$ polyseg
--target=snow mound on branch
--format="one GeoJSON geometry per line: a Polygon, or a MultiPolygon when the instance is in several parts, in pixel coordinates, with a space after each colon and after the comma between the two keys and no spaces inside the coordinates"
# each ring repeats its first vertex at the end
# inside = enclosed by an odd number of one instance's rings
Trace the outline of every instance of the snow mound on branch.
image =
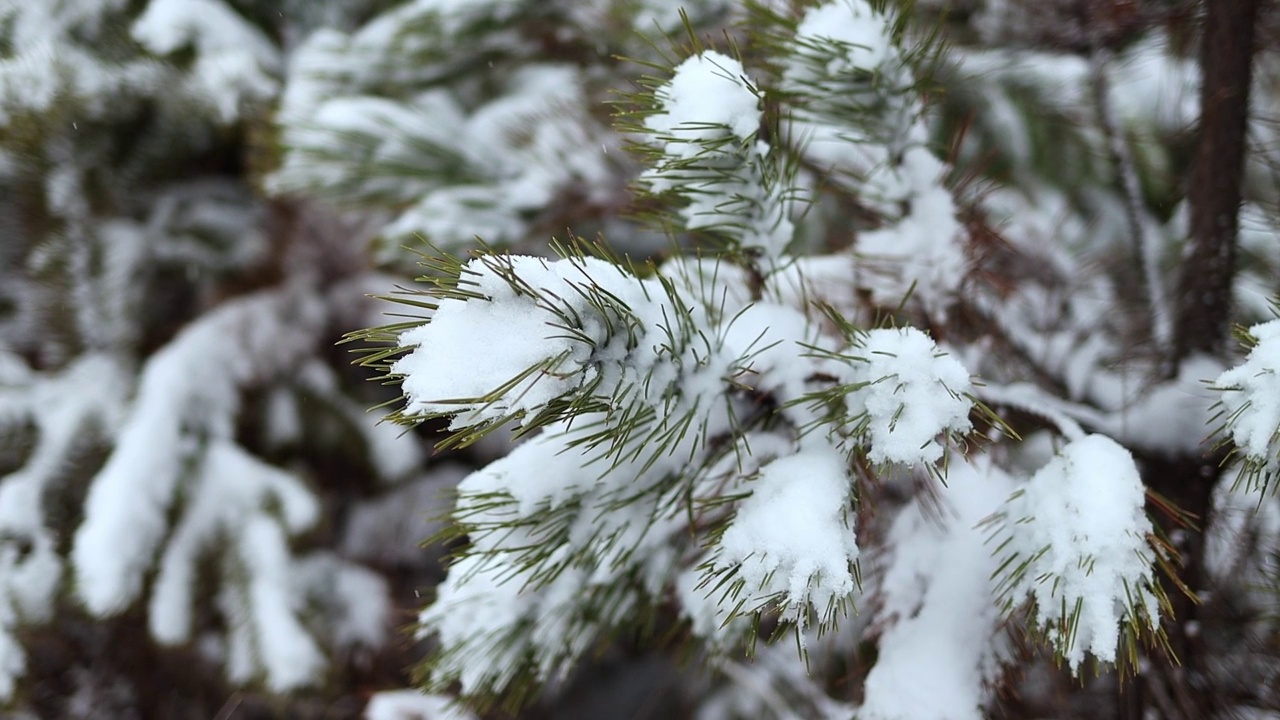
{"type": "Polygon", "coordinates": [[[1131,453],[1108,437],[1090,434],[1067,445],[1060,454],[1035,473],[1022,492],[1012,497],[1006,508],[1008,538],[1004,547],[1012,572],[1005,581],[1007,594],[1015,601],[1029,595],[1036,603],[1036,623],[1046,632],[1073,669],[1078,670],[1086,652],[1105,662],[1116,662],[1119,623],[1158,617],[1157,599],[1151,590],[1154,584],[1152,565],[1154,558],[1146,537],[1153,531],[1145,512],[1145,490],[1131,453]]]}
{"type": "Polygon", "coordinates": [[[848,403],[854,416],[865,413],[868,419],[869,459],[877,463],[889,462],[911,464],[935,462],[943,456],[943,445],[937,437],[945,433],[963,433],[973,429],[968,416],[972,405],[967,395],[973,391],[969,373],[957,360],[942,352],[926,334],[914,328],[871,330],[856,350],[858,363],[854,366],[852,382],[867,384],[850,395],[848,403]]]}
{"type": "Polygon", "coordinates": [[[1280,319],[1250,327],[1249,334],[1258,341],[1243,363],[1220,374],[1214,383],[1215,387],[1221,389],[1221,400],[1227,419],[1227,428],[1232,441],[1249,462],[1256,464],[1265,476],[1272,477],[1280,470],[1280,374],[1276,373],[1280,365],[1280,319]]]}
{"type": "Polygon", "coordinates": [[[856,588],[851,568],[859,554],[849,517],[850,489],[846,456],[830,447],[810,448],[764,465],[750,495],[739,507],[733,521],[723,533],[714,565],[717,571],[737,567],[737,574],[744,584],[738,599],[748,611],[767,608],[773,602],[785,608],[784,617],[803,623],[810,602],[826,620],[856,588]]]}
{"type": "Polygon", "coordinates": [[[654,91],[659,111],[645,119],[645,126],[654,136],[648,140],[663,151],[655,164],[640,177],[655,194],[674,193],[688,202],[678,211],[688,229],[715,229],[736,240],[742,247],[757,248],[770,258],[778,258],[793,238],[794,227],[788,216],[794,200],[770,154],[770,146],[758,137],[761,124],[760,96],[740,62],[711,50],[688,58],[677,67],[671,80],[654,91]]]}
{"type": "Polygon", "coordinates": [[[895,168],[885,168],[874,176],[886,190],[886,196],[906,198],[911,209],[896,225],[863,233],[858,240],[858,253],[867,267],[861,279],[878,303],[890,305],[911,294],[917,294],[930,310],[941,310],[963,281],[969,265],[963,246],[964,229],[957,218],[955,204],[950,192],[942,183],[947,170],[946,165],[923,147],[911,147],[905,151],[902,163],[895,168]]]}
{"type": "Polygon", "coordinates": [[[677,67],[671,81],[659,88],[656,94],[664,110],[645,119],[645,127],[678,141],[667,146],[667,151],[689,159],[704,150],[696,141],[720,139],[726,131],[739,140],[746,141],[757,133],[762,115],[757,94],[747,83],[745,68],[736,60],[711,50],[688,58],[677,67]]]}
{"type": "Polygon", "coordinates": [[[843,57],[833,60],[828,67],[832,75],[854,72],[878,67],[896,58],[898,53],[893,44],[892,37],[883,17],[879,15],[864,0],[846,0],[816,7],[806,12],[796,31],[797,38],[802,41],[822,38],[847,46],[843,57]]]}
{"type": "Polygon", "coordinates": [[[462,285],[482,297],[442,298],[428,323],[401,334],[400,346],[416,348],[393,365],[393,372],[404,376],[403,385],[409,414],[457,414],[450,429],[458,429],[523,413],[536,413],[554,400],[570,394],[598,377],[601,349],[610,343],[610,321],[584,297],[592,286],[626,297],[639,290],[640,282],[610,263],[592,258],[551,262],[539,258],[515,256],[488,256],[469,261],[462,272],[462,285]]]}

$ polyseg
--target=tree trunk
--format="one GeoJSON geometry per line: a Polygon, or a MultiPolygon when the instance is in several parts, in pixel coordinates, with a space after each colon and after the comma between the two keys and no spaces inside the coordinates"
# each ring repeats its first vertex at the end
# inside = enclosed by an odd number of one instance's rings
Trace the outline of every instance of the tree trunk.
{"type": "MultiPolygon", "coordinates": [[[[1261,0],[1206,0],[1201,55],[1202,82],[1198,143],[1189,180],[1190,234],[1177,289],[1173,356],[1166,366],[1166,375],[1175,377],[1179,363],[1197,353],[1225,355],[1230,334],[1231,302],[1247,133],[1248,107],[1256,22],[1261,0]]],[[[1213,491],[1221,474],[1221,458],[1203,455],[1143,459],[1146,487],[1190,516],[1192,526],[1181,525],[1176,518],[1153,508],[1152,516],[1182,558],[1177,580],[1164,583],[1175,613],[1162,624],[1175,658],[1152,656],[1143,675],[1124,689],[1121,705],[1121,717],[1199,720],[1213,717],[1218,708],[1207,682],[1205,660],[1195,631],[1202,607],[1178,587],[1202,591],[1205,572],[1203,562],[1204,538],[1209,524],[1213,491]]]]}
{"type": "Polygon", "coordinates": [[[1202,84],[1200,93],[1201,111],[1197,152],[1192,165],[1188,195],[1191,228],[1178,288],[1175,346],[1176,363],[1197,352],[1219,354],[1225,351],[1229,333],[1231,297],[1246,140],[1248,108],[1255,29],[1260,0],[1207,0],[1201,52],[1202,84]]]}

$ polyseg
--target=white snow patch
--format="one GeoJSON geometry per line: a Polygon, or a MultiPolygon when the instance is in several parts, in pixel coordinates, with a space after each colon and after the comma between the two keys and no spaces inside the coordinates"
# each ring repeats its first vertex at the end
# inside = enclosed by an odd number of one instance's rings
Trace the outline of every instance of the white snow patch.
{"type": "Polygon", "coordinates": [[[701,152],[703,147],[697,141],[720,140],[726,132],[741,141],[747,141],[758,132],[761,116],[758,93],[749,82],[747,73],[739,61],[714,51],[707,51],[688,58],[678,65],[671,80],[659,88],[656,95],[662,107],[662,111],[645,118],[645,126],[672,139],[667,151],[687,160],[701,152]]]}
{"type": "Polygon", "coordinates": [[[222,123],[230,123],[239,116],[240,104],[245,100],[262,100],[272,97],[279,87],[274,75],[283,67],[280,55],[274,44],[262,31],[219,0],[151,0],[146,10],[135,22],[131,30],[133,38],[149,50],[160,55],[170,54],[188,45],[195,49],[196,59],[191,73],[186,80],[193,88],[197,97],[206,98],[213,104],[222,123]]]}
{"type": "Polygon", "coordinates": [[[450,428],[456,429],[521,413],[535,414],[553,400],[571,394],[598,376],[596,348],[609,344],[607,320],[579,292],[601,282],[607,287],[640,284],[610,263],[594,259],[551,262],[538,258],[515,256],[490,256],[469,261],[462,275],[470,290],[483,298],[442,298],[428,323],[401,334],[400,345],[416,349],[393,364],[393,372],[404,376],[403,389],[409,400],[407,411],[413,414],[457,414],[450,428]],[[566,328],[575,316],[582,319],[581,336],[572,336],[566,328]],[[510,284],[504,274],[517,276],[533,293],[510,284]]]}
{"type": "Polygon", "coordinates": [[[833,447],[815,446],[775,460],[762,467],[758,478],[751,485],[751,494],[738,508],[733,520],[722,535],[714,559],[714,571],[723,572],[734,568],[744,585],[738,595],[722,599],[720,604],[731,606],[741,601],[746,612],[781,607],[784,617],[804,624],[810,603],[815,607],[824,622],[839,613],[856,588],[852,568],[858,557],[850,505],[851,482],[847,458],[833,447]]]}
{"type": "Polygon", "coordinates": [[[1156,599],[1152,592],[1154,556],[1147,539],[1153,528],[1145,512],[1145,489],[1130,451],[1103,435],[1090,435],[1072,442],[1031,478],[1027,485],[1006,504],[1006,556],[1013,556],[1012,573],[1006,580],[1006,590],[1015,602],[1028,595],[1036,604],[1036,623],[1047,633],[1074,671],[1078,670],[1087,652],[1105,663],[1116,661],[1119,625],[1123,622],[1141,622],[1159,617],[1156,599]],[[1073,637],[1063,631],[1078,605],[1080,612],[1073,637]]]}
{"type": "Polygon", "coordinates": [[[897,50],[893,45],[884,17],[874,11],[866,0],[838,0],[808,10],[797,27],[796,36],[798,41],[807,42],[823,39],[840,45],[843,52],[841,57],[834,58],[827,68],[833,76],[876,68],[897,57],[897,50]]]}
{"type": "Polygon", "coordinates": [[[1000,676],[1000,665],[1012,657],[996,603],[996,592],[991,577],[997,566],[979,524],[999,507],[1013,487],[1012,479],[991,465],[975,466],[956,456],[952,461],[948,487],[937,489],[937,508],[926,499],[917,499],[895,518],[886,542],[887,554],[883,559],[884,574],[880,584],[882,603],[875,622],[887,626],[880,636],[877,659],[866,679],[864,702],[856,717],[872,720],[981,720],[989,688],[1000,676]]]}
{"type": "Polygon", "coordinates": [[[877,329],[868,332],[859,345],[848,352],[854,358],[850,382],[866,384],[847,397],[851,416],[868,415],[867,433],[870,446],[868,457],[875,463],[891,462],[909,464],[933,463],[942,457],[945,445],[937,440],[941,434],[968,432],[972,427],[969,417],[972,387],[968,372],[956,359],[940,350],[928,336],[919,330],[910,327],[899,329],[877,329]]]}
{"type": "Polygon", "coordinates": [[[365,720],[473,720],[476,716],[459,708],[454,700],[445,696],[431,695],[415,690],[395,690],[375,693],[370,699],[365,709],[364,716],[365,720]]]}
{"type": "Polygon", "coordinates": [[[1214,387],[1221,391],[1220,398],[1227,421],[1227,432],[1247,461],[1256,465],[1266,477],[1273,478],[1280,469],[1280,372],[1280,320],[1274,320],[1250,327],[1248,332],[1257,341],[1244,362],[1220,374],[1214,382],[1214,387]]]}

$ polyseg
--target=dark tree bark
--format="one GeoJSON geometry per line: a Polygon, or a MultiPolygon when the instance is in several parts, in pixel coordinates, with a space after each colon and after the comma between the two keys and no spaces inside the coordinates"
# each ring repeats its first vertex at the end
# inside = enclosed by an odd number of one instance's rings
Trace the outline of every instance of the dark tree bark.
{"type": "MultiPolygon", "coordinates": [[[[1197,145],[1189,179],[1190,233],[1177,287],[1172,358],[1166,363],[1166,376],[1173,377],[1180,363],[1196,353],[1224,355],[1230,335],[1231,303],[1247,134],[1248,108],[1256,25],[1262,0],[1206,0],[1200,60],[1202,72],[1201,107],[1197,145]]],[[[1177,579],[1164,583],[1175,613],[1163,625],[1174,657],[1152,656],[1147,671],[1122,694],[1121,715],[1127,718],[1157,717],[1191,720],[1214,717],[1218,710],[1198,636],[1193,630],[1207,609],[1182,590],[1202,591],[1206,573],[1203,562],[1204,536],[1210,522],[1213,489],[1221,476],[1221,458],[1206,454],[1140,458],[1147,488],[1191,519],[1189,524],[1153,506],[1152,515],[1181,558],[1177,579]]]]}
{"type": "Polygon", "coordinates": [[[1204,532],[1210,520],[1213,489],[1216,484],[1221,457],[1169,456],[1135,453],[1146,485],[1160,500],[1148,503],[1148,512],[1178,555],[1177,578],[1160,577],[1163,588],[1170,601],[1172,613],[1162,624],[1172,656],[1159,651],[1151,652],[1142,675],[1125,681],[1122,691],[1120,716],[1126,720],[1144,720],[1153,716],[1173,720],[1207,720],[1214,717],[1219,704],[1205,665],[1201,634],[1193,629],[1202,625],[1204,608],[1198,597],[1188,596],[1187,589],[1199,594],[1205,587],[1204,532]]]}
{"type": "Polygon", "coordinates": [[[1190,236],[1178,286],[1175,331],[1176,362],[1198,352],[1221,354],[1226,348],[1229,332],[1231,296],[1246,141],[1249,94],[1256,23],[1261,0],[1207,0],[1201,52],[1202,84],[1200,93],[1201,113],[1197,148],[1189,180],[1190,236]]]}

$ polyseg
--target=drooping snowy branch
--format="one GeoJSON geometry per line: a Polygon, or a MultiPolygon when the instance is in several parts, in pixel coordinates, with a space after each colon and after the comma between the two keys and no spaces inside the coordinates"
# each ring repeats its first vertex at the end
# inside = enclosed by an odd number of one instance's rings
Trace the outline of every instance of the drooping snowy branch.
{"type": "Polygon", "coordinates": [[[122,364],[107,356],[91,354],[84,356],[54,378],[26,377],[21,385],[10,386],[0,377],[0,418],[15,415],[34,423],[37,435],[33,450],[24,465],[15,472],[0,477],[0,704],[12,696],[16,678],[24,673],[25,654],[12,633],[20,623],[34,623],[48,618],[62,580],[64,562],[57,549],[58,539],[50,526],[46,497],[63,473],[66,461],[87,449],[85,445],[109,440],[123,409],[128,379],[122,364]]]}
{"type": "Polygon", "coordinates": [[[963,248],[964,234],[950,190],[943,184],[947,168],[928,149],[928,134],[909,56],[894,39],[893,19],[873,9],[866,0],[835,0],[806,11],[794,34],[781,85],[784,94],[795,98],[786,131],[808,163],[887,217],[884,226],[860,234],[855,250],[861,262],[858,283],[870,291],[875,302],[893,307],[912,294],[930,313],[942,312],[966,275],[969,263],[963,248]]]}
{"type": "Polygon", "coordinates": [[[675,68],[673,78],[653,91],[658,110],[644,118],[644,128],[652,134],[646,141],[660,148],[653,165],[640,178],[653,194],[673,193],[687,203],[677,211],[688,230],[711,229],[726,235],[736,248],[777,260],[792,239],[793,226],[789,218],[788,196],[794,194],[777,156],[759,134],[765,120],[761,107],[761,94],[738,61],[714,51],[705,51],[690,57],[675,68]]]}
{"type": "Polygon", "coordinates": [[[325,658],[303,618],[311,601],[332,606],[332,631],[358,642],[379,642],[385,611],[382,582],[345,562],[293,557],[288,540],[311,527],[318,518],[317,499],[298,477],[257,459],[235,443],[235,426],[242,390],[275,382],[308,358],[325,324],[323,300],[303,285],[263,293],[228,302],[200,318],[149,360],[110,457],[91,483],[84,521],[77,531],[71,555],[78,593],[93,613],[104,616],[122,611],[140,597],[144,577],[156,569],[147,604],[150,633],[162,643],[179,644],[192,640],[198,569],[206,559],[216,558],[222,586],[217,599],[230,629],[226,672],[237,683],[261,678],[274,691],[286,691],[317,679],[325,658]],[[339,607],[353,602],[354,592],[366,608],[355,614],[339,607]]]}
{"type": "Polygon", "coordinates": [[[873,623],[881,626],[876,663],[866,678],[865,697],[857,716],[877,720],[979,720],[1013,648],[1002,632],[995,579],[998,562],[992,555],[981,522],[998,509],[1014,486],[1014,479],[984,460],[976,466],[958,458],[951,466],[947,489],[938,493],[936,509],[924,498],[915,500],[896,517],[890,530],[879,588],[881,604],[873,623]]]}
{"type": "Polygon", "coordinates": [[[159,56],[171,54],[189,46],[194,50],[195,62],[186,80],[191,96],[207,100],[212,104],[221,123],[230,123],[240,117],[243,103],[254,101],[259,102],[272,98],[277,91],[278,83],[274,76],[280,71],[282,63],[279,50],[265,34],[221,0],[151,0],[143,14],[136,20],[131,29],[132,38],[159,56]]]}
{"type": "Polygon", "coordinates": [[[345,207],[381,207],[392,211],[381,232],[391,240],[382,256],[395,257],[404,238],[422,236],[441,248],[467,247],[478,236],[495,245],[522,241],[538,218],[569,196],[586,203],[607,204],[622,186],[609,153],[619,141],[589,113],[592,73],[558,57],[539,58],[537,46],[521,35],[519,23],[539,14],[528,2],[447,2],[418,0],[384,14],[351,35],[328,29],[314,34],[296,51],[288,76],[279,119],[285,149],[281,165],[267,180],[272,193],[317,197],[345,207]],[[480,95],[457,75],[489,75],[487,89],[480,95]],[[459,37],[475,34],[482,27],[481,42],[462,42],[459,37]]]}
{"type": "Polygon", "coordinates": [[[1151,545],[1152,526],[1146,515],[1144,486],[1130,452],[1103,435],[1088,435],[1070,443],[1013,495],[1004,509],[999,548],[1001,591],[1008,608],[1019,606],[1026,597],[1033,603],[1035,624],[1046,633],[1058,652],[1077,673],[1087,653],[1104,662],[1114,663],[1133,648],[1128,644],[1119,649],[1121,632],[1131,638],[1151,630],[1160,614],[1161,593],[1154,577],[1157,551],[1151,545]]]}
{"type": "Polygon", "coordinates": [[[232,439],[241,386],[264,381],[286,371],[312,348],[323,321],[323,311],[304,293],[270,292],[227,304],[200,319],[149,360],[113,454],[91,484],[84,523],[77,533],[73,556],[79,591],[91,610],[104,615],[120,611],[139,595],[142,579],[167,528],[166,516],[186,473],[186,467],[208,439],[232,439]]]}
{"type": "Polygon", "coordinates": [[[1213,386],[1220,391],[1222,427],[1219,432],[1229,436],[1241,458],[1241,472],[1254,488],[1268,490],[1280,471],[1280,358],[1280,319],[1249,327],[1248,336],[1253,345],[1245,361],[1221,374],[1214,381],[1213,386]]]}

